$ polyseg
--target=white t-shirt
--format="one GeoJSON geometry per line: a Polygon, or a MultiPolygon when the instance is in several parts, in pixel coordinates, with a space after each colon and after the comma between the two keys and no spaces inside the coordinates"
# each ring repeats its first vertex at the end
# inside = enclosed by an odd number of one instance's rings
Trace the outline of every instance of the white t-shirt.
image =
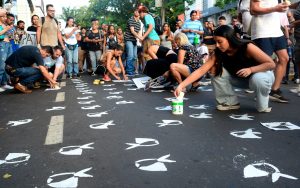
{"type": "Polygon", "coordinates": [[[60,67],[64,62],[64,60],[62,56],[61,56],[56,59],[52,59],[51,57],[47,57],[43,59],[44,61],[44,65],[50,68],[55,65],[56,67],[60,67]]]}
{"type": "MultiPolygon", "coordinates": [[[[252,40],[262,38],[278,37],[283,36],[283,33],[280,26],[280,16],[278,12],[267,13],[269,14],[259,15],[255,15],[252,17],[251,26],[251,38],[252,40]]],[[[278,0],[260,0],[260,7],[266,8],[275,6],[278,4],[278,0]]]]}
{"type": "MultiPolygon", "coordinates": [[[[74,45],[77,44],[77,40],[76,37],[77,31],[76,31],[67,39],[68,38],[64,37],[65,44],[66,43],[70,45],[74,45]]],[[[74,27],[65,27],[67,28],[63,29],[62,33],[63,35],[71,33],[71,31],[72,31],[74,27]]]]}

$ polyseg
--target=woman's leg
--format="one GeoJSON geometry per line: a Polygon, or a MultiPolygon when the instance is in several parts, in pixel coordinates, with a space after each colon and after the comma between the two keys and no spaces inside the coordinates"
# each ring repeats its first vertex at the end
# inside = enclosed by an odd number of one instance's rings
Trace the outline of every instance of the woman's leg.
{"type": "Polygon", "coordinates": [[[262,72],[256,73],[252,75],[249,81],[249,85],[250,89],[254,90],[256,94],[257,100],[257,110],[260,112],[262,112],[268,109],[269,98],[269,94],[271,90],[271,88],[273,84],[275,79],[274,75],[272,71],[265,71],[267,72],[262,72]]]}
{"type": "Polygon", "coordinates": [[[172,63],[170,66],[170,71],[174,78],[178,83],[181,83],[182,82],[182,78],[181,76],[185,77],[185,78],[189,76],[190,75],[190,71],[188,66],[183,64],[176,63],[172,63]]]}

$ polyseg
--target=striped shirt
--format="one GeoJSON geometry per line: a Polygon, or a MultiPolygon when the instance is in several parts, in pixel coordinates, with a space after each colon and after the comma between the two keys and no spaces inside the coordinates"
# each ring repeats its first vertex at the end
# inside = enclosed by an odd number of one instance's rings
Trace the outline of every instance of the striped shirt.
{"type": "Polygon", "coordinates": [[[125,36],[124,37],[125,41],[136,41],[136,40],[135,36],[131,33],[130,27],[134,27],[134,30],[137,34],[140,31],[141,27],[140,21],[139,20],[135,20],[135,19],[136,18],[132,17],[128,20],[125,32],[125,36]]]}
{"type": "MultiPolygon", "coordinates": [[[[189,20],[185,21],[185,22],[182,29],[188,29],[200,31],[203,31],[203,27],[200,21],[198,20],[193,20],[195,21],[189,20]]],[[[196,35],[195,33],[187,32],[188,33],[184,33],[186,34],[188,38],[190,43],[193,44],[194,44],[194,39],[196,35]]]]}

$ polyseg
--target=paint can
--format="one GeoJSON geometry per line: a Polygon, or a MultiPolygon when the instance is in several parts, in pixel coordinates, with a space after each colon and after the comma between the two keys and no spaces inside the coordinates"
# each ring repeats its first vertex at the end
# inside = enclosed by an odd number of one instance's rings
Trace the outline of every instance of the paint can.
{"type": "Polygon", "coordinates": [[[105,81],[101,80],[100,83],[101,85],[105,84],[105,81]]]}
{"type": "Polygon", "coordinates": [[[99,79],[95,79],[93,82],[94,85],[99,85],[100,81],[99,79]]]}
{"type": "Polygon", "coordinates": [[[177,115],[182,115],[183,113],[183,100],[175,99],[173,100],[172,101],[172,114],[177,115]]]}

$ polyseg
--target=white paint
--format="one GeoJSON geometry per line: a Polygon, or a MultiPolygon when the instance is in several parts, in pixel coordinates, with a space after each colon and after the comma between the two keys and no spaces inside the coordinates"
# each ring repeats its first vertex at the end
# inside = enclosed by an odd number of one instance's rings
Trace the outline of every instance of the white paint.
{"type": "Polygon", "coordinates": [[[123,83],[132,82],[132,80],[112,80],[112,82],[119,83],[123,83]]]}
{"type": "Polygon", "coordinates": [[[164,90],[151,90],[152,93],[160,93],[166,91],[164,90]]]}
{"type": "Polygon", "coordinates": [[[90,113],[87,114],[88,117],[102,117],[104,115],[108,115],[108,111],[106,111],[102,112],[90,113]]]}
{"type": "Polygon", "coordinates": [[[113,91],[117,89],[118,88],[106,88],[103,90],[108,91],[113,91]]]}
{"type": "Polygon", "coordinates": [[[88,101],[79,101],[78,104],[90,104],[96,102],[95,100],[92,100],[88,101]]]}
{"type": "Polygon", "coordinates": [[[126,87],[136,86],[135,85],[135,84],[122,84],[126,87]]]}
{"type": "Polygon", "coordinates": [[[253,120],[254,116],[249,116],[248,114],[238,115],[233,114],[229,116],[231,118],[237,120],[253,120]]]}
{"type": "Polygon", "coordinates": [[[102,106],[98,105],[95,105],[91,106],[85,106],[80,108],[84,110],[89,110],[93,109],[93,110],[97,108],[100,108],[102,106]]]}
{"type": "Polygon", "coordinates": [[[173,160],[169,160],[170,154],[163,156],[157,159],[156,158],[146,159],[139,160],[135,162],[135,165],[138,169],[146,171],[167,171],[167,169],[164,163],[173,163],[177,162],[173,160]],[[145,162],[147,163],[145,164],[149,164],[148,160],[149,161],[154,161],[154,163],[152,164],[143,166],[142,163],[145,162]]]}
{"type": "Polygon", "coordinates": [[[85,88],[89,85],[87,84],[80,84],[79,86],[79,84],[75,86],[76,89],[80,89],[85,88]]]}
{"type": "Polygon", "coordinates": [[[130,146],[124,150],[128,150],[139,147],[147,147],[154,146],[159,144],[158,140],[150,138],[135,138],[135,143],[125,143],[130,146]],[[147,143],[150,142],[149,144],[144,144],[147,143]]]}
{"type": "Polygon", "coordinates": [[[139,88],[127,88],[128,91],[134,91],[139,90],[139,88]]]}
{"type": "Polygon", "coordinates": [[[70,80],[74,83],[75,82],[82,82],[82,80],[78,79],[72,79],[70,80]]]}
{"type": "Polygon", "coordinates": [[[88,96],[84,97],[77,97],[78,100],[88,100],[93,98],[93,96],[88,96]]]}
{"type": "Polygon", "coordinates": [[[210,107],[206,105],[192,105],[190,106],[189,107],[189,108],[194,109],[199,109],[204,110],[210,107]]]}
{"type": "Polygon", "coordinates": [[[112,96],[107,96],[106,99],[122,99],[124,97],[120,96],[114,96],[116,95],[112,96]]]}
{"type": "Polygon", "coordinates": [[[207,119],[212,118],[212,116],[211,118],[212,114],[201,113],[199,114],[193,114],[188,117],[199,119],[207,119]]]}
{"type": "Polygon", "coordinates": [[[93,89],[89,89],[85,90],[79,90],[80,94],[81,93],[93,92],[93,89]]]}
{"type": "Polygon", "coordinates": [[[123,93],[123,91],[118,91],[120,92],[109,92],[110,95],[118,95],[123,93]]]}
{"type": "Polygon", "coordinates": [[[66,82],[61,82],[60,85],[60,87],[65,87],[66,86],[66,82]]]}
{"type": "Polygon", "coordinates": [[[162,120],[163,123],[155,123],[160,126],[157,127],[173,126],[179,125],[183,125],[182,121],[176,120],[162,120]]]}
{"type": "Polygon", "coordinates": [[[67,107],[60,106],[56,106],[58,107],[53,107],[49,109],[46,109],[46,111],[56,111],[63,110],[67,107]]]}
{"type": "Polygon", "coordinates": [[[113,121],[114,120],[111,120],[105,123],[101,123],[91,124],[89,127],[93,129],[108,129],[108,126],[112,126],[115,125],[113,121]]]}
{"type": "Polygon", "coordinates": [[[254,132],[252,128],[251,128],[249,129],[248,129],[244,131],[234,131],[230,132],[231,135],[239,138],[243,138],[256,139],[260,139],[262,138],[256,135],[259,134],[263,134],[260,132],[254,132]]]}
{"type": "Polygon", "coordinates": [[[4,160],[0,160],[0,165],[5,164],[15,164],[24,162],[29,160],[30,158],[30,154],[24,153],[9,153],[4,160]]]}
{"type": "Polygon", "coordinates": [[[78,146],[71,146],[63,147],[59,150],[59,154],[60,153],[64,155],[82,155],[83,148],[84,149],[93,149],[95,148],[90,146],[94,144],[95,143],[89,143],[84,145],[78,146]]]}
{"type": "Polygon", "coordinates": [[[141,78],[136,78],[132,79],[137,88],[141,88],[139,89],[144,88],[145,88],[145,83],[146,83],[152,78],[148,77],[139,77],[141,78]]]}
{"type": "Polygon", "coordinates": [[[82,170],[78,172],[71,172],[61,173],[50,176],[47,180],[47,182],[48,186],[56,188],[77,188],[78,186],[78,178],[81,177],[94,177],[91,175],[85,173],[93,168],[92,167],[90,168],[89,168],[82,170]],[[59,179],[56,183],[55,178],[57,177],[61,177],[59,176],[65,176],[70,178],[68,178],[63,180],[59,180],[62,178],[57,178],[59,179]],[[71,178],[70,176],[71,174],[71,178]]]}
{"type": "Polygon", "coordinates": [[[116,102],[116,104],[132,104],[136,102],[133,101],[120,101],[116,102]]]}
{"type": "Polygon", "coordinates": [[[280,173],[279,169],[273,165],[268,163],[253,163],[255,164],[250,164],[245,167],[244,170],[244,177],[247,178],[262,177],[271,175],[273,184],[276,180],[277,182],[279,178],[282,177],[290,179],[297,180],[298,178],[285,174],[280,173]],[[258,167],[260,168],[257,168],[258,167]]]}
{"type": "Polygon", "coordinates": [[[164,106],[160,107],[156,107],[155,109],[161,111],[172,111],[172,106],[164,106]]]}
{"type": "Polygon", "coordinates": [[[65,92],[58,92],[56,98],[55,102],[61,102],[65,101],[65,92]]]}
{"type": "Polygon", "coordinates": [[[260,123],[264,126],[270,129],[275,130],[300,130],[300,127],[296,125],[289,122],[269,122],[267,123],[260,123]]]}
{"type": "Polygon", "coordinates": [[[203,87],[199,87],[200,90],[206,92],[210,92],[214,90],[211,88],[203,87]]]}
{"type": "Polygon", "coordinates": [[[62,143],[63,141],[63,132],[64,120],[64,116],[62,115],[58,116],[52,116],[50,122],[48,129],[47,136],[46,135],[45,145],[49,145],[62,143]]]}
{"type": "Polygon", "coordinates": [[[94,94],[92,95],[96,94],[96,92],[86,92],[82,93],[83,95],[88,94],[86,95],[92,94],[94,94]]]}
{"type": "Polygon", "coordinates": [[[26,119],[22,120],[14,121],[10,121],[6,124],[9,125],[12,127],[19,126],[20,125],[27,124],[33,121],[31,120],[33,119],[26,119]]]}
{"type": "MultiPolygon", "coordinates": [[[[164,99],[170,102],[173,102],[171,101],[178,99],[176,97],[172,97],[170,98],[166,98],[164,99]]],[[[188,100],[188,98],[183,98],[183,100],[188,100]]]]}
{"type": "Polygon", "coordinates": [[[62,89],[59,87],[55,87],[57,88],[48,88],[44,90],[46,91],[54,91],[62,89]]]}
{"type": "Polygon", "coordinates": [[[79,88],[75,88],[79,91],[81,91],[91,89],[88,87],[81,87],[79,88]]]}
{"type": "Polygon", "coordinates": [[[103,85],[103,87],[111,87],[116,85],[114,84],[105,84],[107,85],[103,85]]]}

